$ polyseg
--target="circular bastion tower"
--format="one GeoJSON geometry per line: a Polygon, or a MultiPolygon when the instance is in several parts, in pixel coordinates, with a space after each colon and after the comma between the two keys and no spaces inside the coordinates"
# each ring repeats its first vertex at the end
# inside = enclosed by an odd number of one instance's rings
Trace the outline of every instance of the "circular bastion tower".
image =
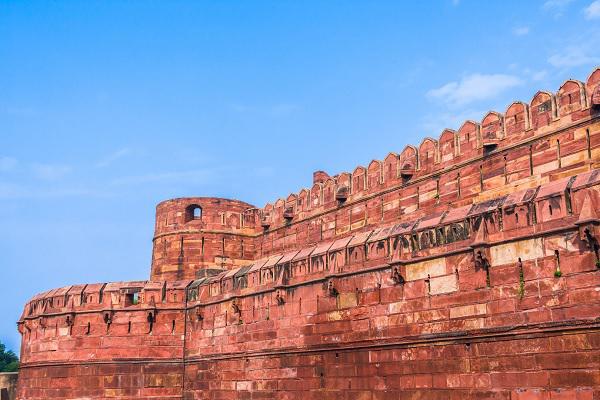
{"type": "Polygon", "coordinates": [[[260,225],[258,210],[253,206],[242,201],[209,197],[192,197],[167,200],[158,204],[156,208],[155,232],[153,241],[151,281],[170,281],[199,278],[217,273],[223,270],[243,265],[254,259],[255,253],[254,238],[260,225]]]}

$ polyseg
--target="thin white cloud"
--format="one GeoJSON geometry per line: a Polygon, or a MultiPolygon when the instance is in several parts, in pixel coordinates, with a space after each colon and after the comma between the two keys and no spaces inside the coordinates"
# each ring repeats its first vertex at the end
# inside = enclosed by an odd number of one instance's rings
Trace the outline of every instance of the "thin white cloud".
{"type": "Polygon", "coordinates": [[[79,187],[59,188],[40,188],[36,186],[36,188],[4,182],[0,182],[0,200],[36,199],[48,199],[70,197],[108,197],[112,195],[110,193],[97,191],[79,187]]]}
{"type": "Polygon", "coordinates": [[[108,155],[104,158],[99,161],[96,165],[96,167],[101,168],[107,167],[114,163],[116,161],[130,154],[131,154],[131,150],[127,148],[121,148],[108,155]]]}
{"type": "Polygon", "coordinates": [[[468,109],[461,112],[442,112],[428,115],[424,118],[422,123],[420,124],[424,131],[423,136],[428,136],[435,137],[439,136],[444,129],[449,128],[457,131],[465,121],[470,120],[478,121],[487,113],[483,110],[468,109]]]}
{"type": "Polygon", "coordinates": [[[563,8],[567,6],[574,1],[572,0],[548,0],[543,4],[542,8],[546,10],[559,8],[563,8]]]}
{"type": "Polygon", "coordinates": [[[463,77],[460,81],[450,82],[436,89],[431,90],[427,93],[427,97],[446,103],[448,106],[455,107],[461,106],[478,101],[493,98],[508,89],[521,85],[524,82],[516,76],[503,74],[474,74],[463,77]]]}
{"type": "Polygon", "coordinates": [[[519,26],[521,27],[516,27],[512,29],[512,33],[516,36],[523,36],[528,34],[530,30],[530,28],[526,26],[519,26]]]}
{"type": "Polygon", "coordinates": [[[557,68],[565,68],[574,67],[591,64],[595,64],[600,62],[600,57],[590,54],[586,47],[579,45],[568,46],[568,47],[562,51],[555,54],[549,57],[548,62],[553,66],[557,68]]]}
{"type": "Polygon", "coordinates": [[[115,179],[112,182],[113,185],[135,185],[151,183],[169,183],[185,181],[189,183],[200,184],[209,182],[214,179],[217,174],[216,170],[207,169],[202,170],[179,171],[171,172],[165,172],[131,176],[127,176],[115,179]]]}
{"type": "Polygon", "coordinates": [[[589,6],[584,9],[584,15],[587,20],[596,19],[600,18],[600,0],[595,0],[597,1],[592,2],[589,6]]]}
{"type": "Polygon", "coordinates": [[[61,179],[71,171],[71,167],[66,165],[40,164],[34,164],[30,167],[35,177],[39,178],[38,179],[50,181],[61,179]]]}
{"type": "Polygon", "coordinates": [[[555,18],[561,17],[569,5],[574,0],[548,0],[543,4],[542,8],[544,11],[553,13],[555,18]]]}
{"type": "Polygon", "coordinates": [[[529,79],[533,81],[538,82],[544,80],[548,75],[548,71],[544,69],[545,70],[531,70],[530,68],[527,68],[523,69],[522,74],[529,79]]]}
{"type": "Polygon", "coordinates": [[[12,170],[16,167],[18,163],[17,159],[10,157],[2,156],[4,157],[0,157],[0,172],[7,172],[12,170]]]}
{"type": "Polygon", "coordinates": [[[531,77],[532,80],[537,81],[541,81],[545,79],[547,77],[548,73],[546,70],[540,70],[542,71],[538,71],[532,72],[531,77]]]}

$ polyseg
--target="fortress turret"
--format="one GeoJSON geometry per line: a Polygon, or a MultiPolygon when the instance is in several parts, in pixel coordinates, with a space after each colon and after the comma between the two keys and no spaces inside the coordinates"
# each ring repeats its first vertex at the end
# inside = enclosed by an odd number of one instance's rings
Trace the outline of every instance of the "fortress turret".
{"type": "Polygon", "coordinates": [[[181,198],[164,201],[157,205],[155,231],[153,247],[151,280],[160,280],[193,279],[211,274],[218,270],[228,269],[245,264],[254,259],[255,253],[253,238],[258,226],[258,212],[254,206],[241,201],[206,197],[194,197],[192,198],[181,198]]]}

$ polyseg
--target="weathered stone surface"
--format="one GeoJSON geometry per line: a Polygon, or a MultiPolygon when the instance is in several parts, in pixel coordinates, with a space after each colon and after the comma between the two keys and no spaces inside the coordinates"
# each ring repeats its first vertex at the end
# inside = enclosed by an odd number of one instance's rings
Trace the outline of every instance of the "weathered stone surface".
{"type": "Polygon", "coordinates": [[[482,315],[486,314],[486,304],[472,304],[470,305],[462,306],[450,308],[450,318],[459,318],[478,315],[482,315]]]}

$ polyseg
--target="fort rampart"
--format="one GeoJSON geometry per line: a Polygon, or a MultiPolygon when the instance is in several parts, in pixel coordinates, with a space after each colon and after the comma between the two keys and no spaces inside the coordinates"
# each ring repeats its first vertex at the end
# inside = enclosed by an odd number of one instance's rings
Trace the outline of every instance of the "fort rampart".
{"type": "Polygon", "coordinates": [[[240,201],[211,198],[188,198],[165,201],[157,206],[151,281],[67,286],[38,295],[29,301],[18,324],[22,339],[18,395],[20,399],[180,398],[191,399],[504,399],[600,399],[600,69],[596,69],[584,83],[568,79],[555,94],[538,91],[529,104],[515,102],[502,114],[490,111],[480,123],[468,121],[457,131],[445,130],[437,141],[432,138],[347,173],[330,176],[321,171],[315,172],[313,186],[259,209],[240,201]]]}

